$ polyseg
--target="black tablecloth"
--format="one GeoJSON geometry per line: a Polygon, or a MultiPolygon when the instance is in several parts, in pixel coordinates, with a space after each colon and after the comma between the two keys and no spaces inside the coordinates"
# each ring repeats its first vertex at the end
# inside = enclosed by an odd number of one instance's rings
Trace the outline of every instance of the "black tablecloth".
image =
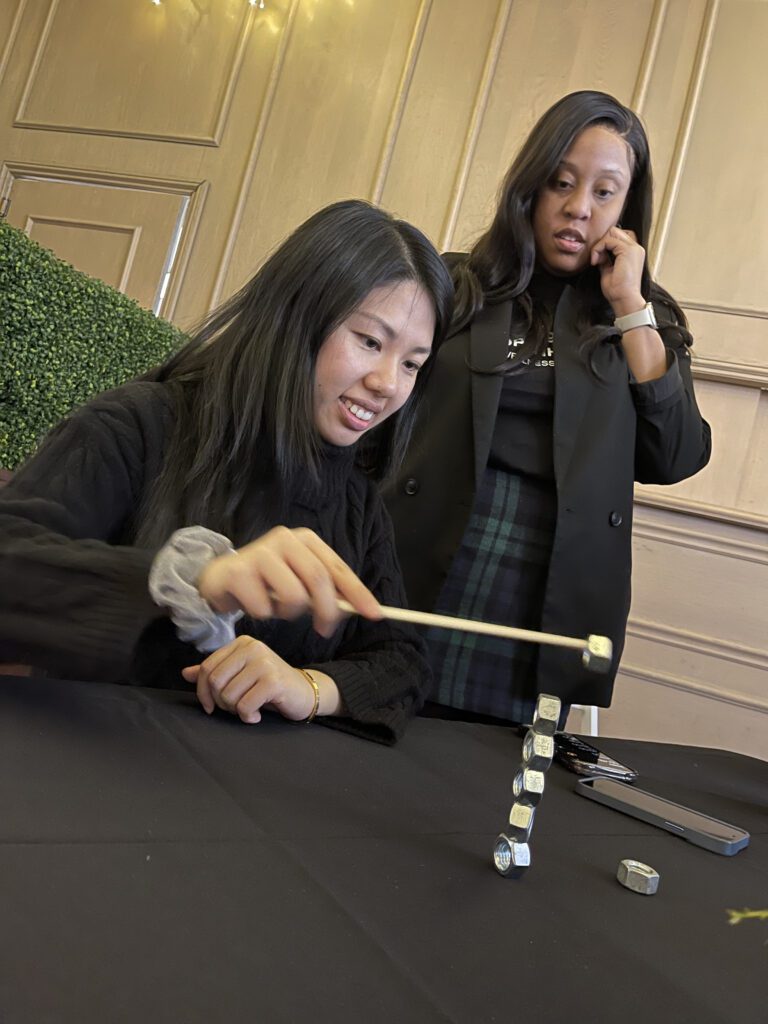
{"type": "Polygon", "coordinates": [[[750,847],[731,858],[721,857],[573,794],[574,776],[553,765],[532,838],[532,865],[523,880],[504,880],[491,868],[492,841],[506,823],[521,740],[506,729],[418,718],[398,748],[387,748],[316,725],[296,727],[274,716],[251,728],[219,712],[209,719],[187,693],[0,677],[0,1021],[4,1024],[260,1022],[474,1022],[521,1020],[542,1022],[761,1022],[768,1020],[768,920],[752,918],[730,926],[727,909],[768,908],[768,764],[723,751],[624,741],[600,741],[603,748],[641,770],[644,787],[739,825],[753,833],[750,847]],[[660,891],[650,898],[620,887],[614,873],[625,856],[651,863],[661,874],[660,891]]]}

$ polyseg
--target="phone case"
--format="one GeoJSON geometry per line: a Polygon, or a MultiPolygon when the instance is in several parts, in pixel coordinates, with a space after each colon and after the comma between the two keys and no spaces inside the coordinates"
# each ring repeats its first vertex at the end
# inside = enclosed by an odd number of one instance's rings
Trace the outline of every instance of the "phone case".
{"type": "Polygon", "coordinates": [[[748,832],[738,827],[711,817],[695,810],[672,802],[648,792],[615,780],[601,779],[581,779],[576,784],[575,791],[580,795],[672,833],[694,844],[716,853],[731,856],[748,845],[750,837],[748,832]],[[632,795],[646,803],[647,807],[639,807],[631,802],[632,795]]]}

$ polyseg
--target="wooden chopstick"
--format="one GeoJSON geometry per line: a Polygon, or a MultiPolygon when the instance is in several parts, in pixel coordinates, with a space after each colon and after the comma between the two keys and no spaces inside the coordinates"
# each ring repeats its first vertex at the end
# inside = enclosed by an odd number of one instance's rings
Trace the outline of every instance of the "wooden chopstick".
{"type": "MultiPolygon", "coordinates": [[[[386,619],[461,631],[489,635],[509,639],[514,639],[584,650],[588,640],[562,636],[520,628],[444,615],[382,605],[381,610],[386,619]]],[[[338,608],[346,613],[357,614],[356,610],[348,601],[337,599],[338,608]]]]}

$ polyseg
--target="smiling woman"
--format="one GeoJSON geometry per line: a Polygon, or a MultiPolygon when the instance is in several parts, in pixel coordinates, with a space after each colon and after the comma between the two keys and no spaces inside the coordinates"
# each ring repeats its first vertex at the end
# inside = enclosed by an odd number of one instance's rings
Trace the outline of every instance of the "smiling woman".
{"type": "Polygon", "coordinates": [[[254,724],[268,708],[296,721],[315,719],[386,742],[395,741],[423,700],[428,674],[420,642],[409,629],[382,621],[378,603],[401,604],[405,601],[390,530],[375,484],[396,466],[409,438],[416,404],[451,316],[452,288],[447,269],[427,239],[415,228],[362,201],[347,201],[323,209],[294,232],[235,297],[210,316],[183,351],[144,378],[94,400],[63,422],[0,494],[0,660],[27,662],[66,677],[108,679],[168,687],[194,684],[204,710],[222,709],[254,724]],[[359,614],[343,622],[336,597],[346,597],[359,614]]]}
{"type": "Polygon", "coordinates": [[[341,325],[331,332],[319,352],[315,375],[314,415],[317,428],[324,441],[338,445],[354,443],[362,433],[379,424],[403,406],[412,392],[419,372],[430,354],[435,327],[435,312],[433,303],[422,285],[414,281],[401,281],[395,285],[374,289],[341,325]]]}

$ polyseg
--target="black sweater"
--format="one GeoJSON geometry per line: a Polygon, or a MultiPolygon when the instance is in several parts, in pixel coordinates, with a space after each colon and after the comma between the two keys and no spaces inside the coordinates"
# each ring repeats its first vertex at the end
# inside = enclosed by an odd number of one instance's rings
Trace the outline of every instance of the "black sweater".
{"type": "MultiPolygon", "coordinates": [[[[188,687],[179,676],[181,667],[201,661],[200,653],[177,639],[173,625],[151,601],[146,585],[155,551],[135,547],[136,516],[160,469],[175,410],[166,384],[139,382],[102,395],[63,421],[48,437],[34,458],[0,491],[0,661],[24,662],[66,678],[110,680],[165,687],[188,687]]],[[[335,680],[343,700],[346,715],[323,722],[385,742],[394,742],[422,702],[430,679],[420,640],[408,627],[351,617],[329,640],[314,632],[308,615],[295,622],[239,620],[237,631],[258,637],[291,665],[321,669],[335,680]]],[[[354,466],[354,448],[325,447],[319,485],[304,477],[292,489],[280,512],[256,502],[270,488],[263,469],[255,473],[252,518],[246,509],[232,543],[239,547],[277,523],[311,528],[345,560],[383,604],[404,605],[405,597],[393,545],[389,520],[373,483],[354,466]]]]}

